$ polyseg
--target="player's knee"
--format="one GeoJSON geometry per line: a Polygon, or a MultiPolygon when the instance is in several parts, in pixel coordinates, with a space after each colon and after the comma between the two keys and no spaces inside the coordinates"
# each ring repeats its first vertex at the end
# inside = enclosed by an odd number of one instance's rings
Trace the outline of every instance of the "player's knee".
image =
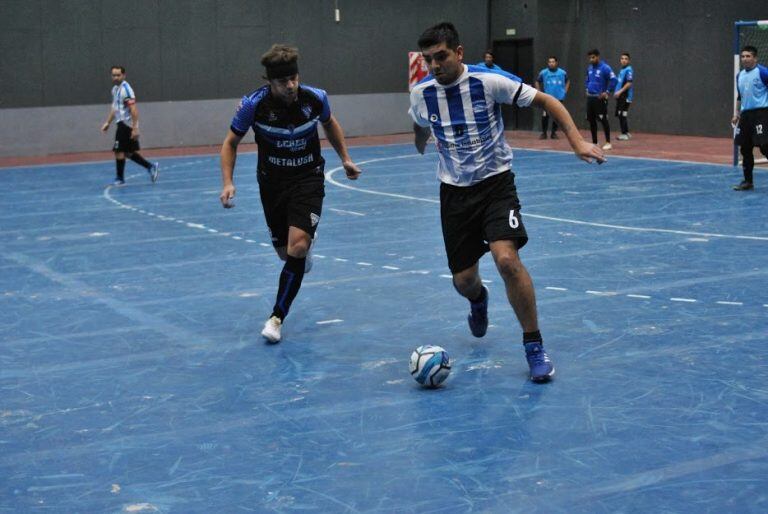
{"type": "Polygon", "coordinates": [[[514,279],[524,273],[525,269],[522,263],[517,255],[513,253],[505,253],[500,255],[496,259],[496,264],[499,271],[505,279],[514,279]]]}
{"type": "Polygon", "coordinates": [[[309,241],[305,241],[302,239],[297,241],[296,241],[289,245],[287,253],[293,257],[300,258],[304,258],[307,254],[310,246],[309,241]]]}

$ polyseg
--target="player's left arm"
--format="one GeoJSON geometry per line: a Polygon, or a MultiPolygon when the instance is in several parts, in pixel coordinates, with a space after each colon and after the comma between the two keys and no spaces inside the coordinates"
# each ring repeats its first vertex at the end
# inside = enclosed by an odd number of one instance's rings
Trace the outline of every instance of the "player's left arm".
{"type": "Polygon", "coordinates": [[[547,111],[557,123],[567,138],[572,148],[578,157],[583,160],[591,163],[594,158],[601,165],[606,160],[603,152],[598,146],[585,141],[577,129],[571,116],[562,103],[550,95],[541,92],[537,92],[532,100],[531,104],[547,111]]]}
{"type": "Polygon", "coordinates": [[[348,152],[344,136],[343,129],[333,115],[330,115],[327,121],[322,123],[326,136],[341,160],[348,179],[352,180],[356,180],[361,173],[360,169],[352,160],[348,152]]]}

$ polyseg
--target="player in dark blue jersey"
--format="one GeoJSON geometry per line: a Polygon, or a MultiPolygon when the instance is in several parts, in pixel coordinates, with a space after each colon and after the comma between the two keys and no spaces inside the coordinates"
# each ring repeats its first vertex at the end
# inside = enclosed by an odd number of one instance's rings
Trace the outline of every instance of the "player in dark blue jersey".
{"type": "Polygon", "coordinates": [[[262,204],[266,220],[277,255],[285,262],[280,276],[276,302],[262,332],[263,337],[273,343],[280,342],[282,324],[299,290],[304,275],[311,267],[310,250],[321,214],[324,194],[324,160],[321,154],[317,124],[322,124],[328,139],[341,160],[348,179],[357,179],[361,171],[348,154],[342,128],[332,115],[325,91],[300,84],[298,69],[298,50],[284,45],[274,45],[262,57],[261,64],[265,67],[268,83],[242,99],[221,149],[222,190],[219,198],[225,208],[232,207],[236,191],[233,181],[233,177],[238,145],[249,129],[253,129],[258,147],[257,174],[262,204]]]}
{"type": "Polygon", "coordinates": [[[587,116],[590,126],[593,144],[597,144],[597,121],[599,120],[603,126],[606,142],[602,147],[605,151],[612,149],[610,133],[610,126],[607,114],[608,95],[614,91],[617,79],[611,67],[606,63],[601,61],[599,50],[593,49],[588,52],[589,62],[586,81],[587,109],[587,116]]]}

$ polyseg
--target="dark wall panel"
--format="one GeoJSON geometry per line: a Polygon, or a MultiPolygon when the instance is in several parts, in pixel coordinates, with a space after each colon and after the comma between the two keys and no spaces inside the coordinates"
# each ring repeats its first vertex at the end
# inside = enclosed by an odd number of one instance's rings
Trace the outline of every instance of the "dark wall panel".
{"type": "Polygon", "coordinates": [[[108,68],[113,64],[123,64],[140,101],[189,100],[237,97],[263,84],[260,57],[274,41],[299,46],[301,79],[338,94],[401,92],[407,90],[407,51],[415,49],[415,41],[424,27],[446,18],[456,22],[473,61],[482,53],[487,37],[487,3],[470,0],[451,1],[427,0],[416,2],[401,0],[226,0],[59,0],[3,0],[0,21],[0,51],[4,57],[0,72],[0,107],[19,107],[88,104],[108,102],[111,85],[108,68]],[[341,23],[334,22],[334,5],[341,9],[341,23]]]}

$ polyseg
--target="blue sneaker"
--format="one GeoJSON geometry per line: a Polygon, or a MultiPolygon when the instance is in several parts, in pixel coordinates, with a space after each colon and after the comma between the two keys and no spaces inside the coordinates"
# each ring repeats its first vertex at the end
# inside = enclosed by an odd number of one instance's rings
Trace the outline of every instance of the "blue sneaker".
{"type": "Polygon", "coordinates": [[[544,382],[549,381],[554,374],[555,370],[541,342],[532,342],[524,344],[527,359],[530,370],[530,379],[534,382],[544,382]]]}
{"type": "Polygon", "coordinates": [[[153,183],[157,182],[159,173],[159,164],[160,163],[156,162],[151,165],[151,166],[149,171],[152,183],[153,183]]]}
{"type": "Polygon", "coordinates": [[[489,295],[487,287],[484,284],[482,287],[485,294],[484,300],[476,303],[470,302],[471,308],[470,313],[468,316],[468,322],[471,333],[476,337],[480,338],[486,334],[488,326],[488,318],[487,314],[488,300],[489,295]]]}

